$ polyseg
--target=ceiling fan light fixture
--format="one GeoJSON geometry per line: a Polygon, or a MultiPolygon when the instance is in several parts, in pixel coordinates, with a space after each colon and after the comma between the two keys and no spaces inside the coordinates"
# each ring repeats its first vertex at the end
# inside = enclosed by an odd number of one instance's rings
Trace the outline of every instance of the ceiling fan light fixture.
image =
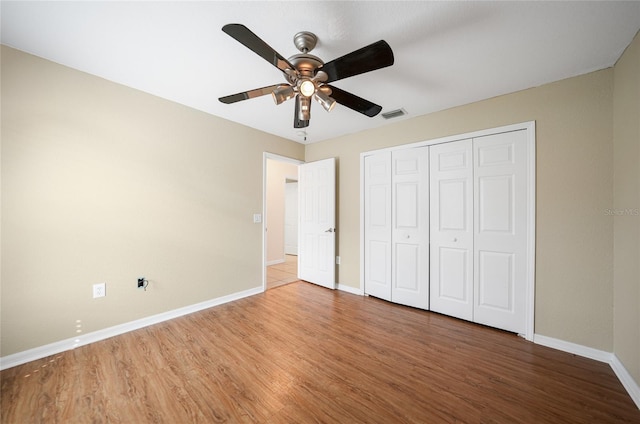
{"type": "Polygon", "coordinates": [[[299,102],[298,119],[301,121],[306,121],[310,120],[310,112],[311,100],[309,97],[301,96],[297,96],[297,101],[299,102]]]}
{"type": "Polygon", "coordinates": [[[331,96],[332,92],[332,90],[330,86],[326,85],[322,85],[318,87],[317,91],[322,92],[327,95],[330,96],[331,96]]]}
{"type": "Polygon", "coordinates": [[[324,92],[318,89],[314,96],[315,100],[318,101],[327,112],[329,112],[334,108],[336,104],[336,100],[331,97],[330,97],[324,92]]]}
{"type": "Polygon", "coordinates": [[[289,85],[281,85],[272,91],[272,97],[277,106],[287,100],[291,99],[295,94],[293,87],[289,85]]]}
{"type": "Polygon", "coordinates": [[[301,81],[298,87],[299,92],[303,96],[307,98],[311,97],[316,91],[316,85],[311,80],[307,79],[301,81]]]}

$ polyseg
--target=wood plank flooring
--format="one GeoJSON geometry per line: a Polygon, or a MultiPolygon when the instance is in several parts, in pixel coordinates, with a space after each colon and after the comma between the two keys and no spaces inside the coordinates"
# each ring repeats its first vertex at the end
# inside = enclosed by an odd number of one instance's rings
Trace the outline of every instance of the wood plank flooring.
{"type": "Polygon", "coordinates": [[[132,332],[1,372],[1,423],[28,423],[454,423],[640,423],[640,410],[636,407],[608,365],[533,344],[511,334],[424,311],[399,306],[376,299],[326,289],[303,282],[295,282],[264,293],[132,332]]]}
{"type": "Polygon", "coordinates": [[[294,255],[285,255],[283,263],[268,266],[266,272],[266,286],[267,290],[287,284],[298,280],[297,275],[297,261],[298,257],[294,255]]]}

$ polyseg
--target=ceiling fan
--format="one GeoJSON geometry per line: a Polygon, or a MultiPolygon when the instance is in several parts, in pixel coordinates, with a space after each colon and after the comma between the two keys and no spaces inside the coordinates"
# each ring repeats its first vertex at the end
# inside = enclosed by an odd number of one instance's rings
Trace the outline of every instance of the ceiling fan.
{"type": "Polygon", "coordinates": [[[394,63],[393,53],[389,45],[383,40],[374,43],[326,63],[309,53],[317,43],[316,35],[305,31],[297,33],[294,37],[294,44],[301,53],[286,59],[245,26],[240,24],[227,24],[221,29],[227,34],[282,71],[286,82],[226,96],[218,98],[222,103],[229,104],[270,94],[278,105],[291,98],[295,98],[294,128],[304,128],[309,126],[311,99],[315,99],[327,111],[331,111],[337,102],[369,117],[374,117],[382,110],[380,106],[329,84],[338,80],[390,66],[394,63]]]}

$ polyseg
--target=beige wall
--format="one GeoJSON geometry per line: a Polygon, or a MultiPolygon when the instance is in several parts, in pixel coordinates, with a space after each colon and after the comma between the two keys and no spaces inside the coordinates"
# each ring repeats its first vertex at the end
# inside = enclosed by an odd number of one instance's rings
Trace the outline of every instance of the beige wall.
{"type": "Polygon", "coordinates": [[[637,382],[640,382],[640,34],[635,39],[615,66],[614,73],[614,195],[613,211],[610,217],[614,224],[614,352],[637,382]]]}
{"type": "Polygon", "coordinates": [[[359,154],[368,150],[426,140],[527,121],[535,120],[537,133],[537,191],[536,308],[535,333],[611,352],[613,348],[613,297],[612,265],[613,221],[603,213],[612,203],[612,99],[613,71],[609,69],[472,104],[406,120],[377,129],[307,146],[305,160],[310,161],[335,156],[339,158],[339,249],[342,263],[339,268],[340,284],[359,287],[359,154]]]}
{"type": "Polygon", "coordinates": [[[253,214],[262,212],[263,151],[303,160],[303,146],[7,48],[2,46],[2,209],[1,332],[2,356],[214,298],[261,286],[262,225],[252,223],[253,214]],[[107,297],[92,300],[92,284],[106,281],[107,297]],[[143,276],[151,281],[147,292],[136,289],[137,278],[143,276]]]}
{"type": "Polygon", "coordinates": [[[267,159],[267,167],[266,220],[267,234],[266,232],[267,247],[266,257],[267,263],[280,261],[284,261],[285,247],[285,186],[287,177],[297,180],[298,172],[298,168],[296,164],[269,159],[267,159]]]}

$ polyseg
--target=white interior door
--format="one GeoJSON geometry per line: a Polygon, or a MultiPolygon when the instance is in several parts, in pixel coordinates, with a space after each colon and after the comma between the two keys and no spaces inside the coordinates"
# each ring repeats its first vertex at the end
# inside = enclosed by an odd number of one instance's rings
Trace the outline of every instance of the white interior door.
{"type": "Polygon", "coordinates": [[[391,297],[391,201],[391,152],[381,152],[364,157],[364,257],[364,289],[366,294],[390,301],[391,297]]]}
{"type": "Polygon", "coordinates": [[[430,310],[468,320],[473,320],[473,178],[472,139],[430,146],[430,235],[431,239],[430,256],[430,310]]]}
{"type": "Polygon", "coordinates": [[[474,138],[474,182],[476,194],[474,204],[474,227],[475,231],[474,254],[475,294],[474,321],[521,334],[526,333],[526,300],[527,202],[527,135],[525,130],[474,138]]]}
{"type": "Polygon", "coordinates": [[[284,246],[285,254],[290,255],[298,255],[298,185],[297,181],[287,181],[285,184],[285,193],[284,236],[284,246]]]}
{"type": "Polygon", "coordinates": [[[391,300],[396,303],[424,309],[429,308],[429,156],[428,146],[394,151],[391,156],[392,160],[392,266],[392,283],[391,300]]]}
{"type": "Polygon", "coordinates": [[[303,164],[299,168],[299,239],[298,278],[335,290],[335,157],[324,160],[303,164]]]}

